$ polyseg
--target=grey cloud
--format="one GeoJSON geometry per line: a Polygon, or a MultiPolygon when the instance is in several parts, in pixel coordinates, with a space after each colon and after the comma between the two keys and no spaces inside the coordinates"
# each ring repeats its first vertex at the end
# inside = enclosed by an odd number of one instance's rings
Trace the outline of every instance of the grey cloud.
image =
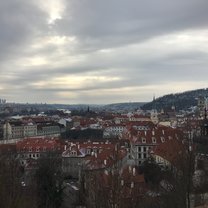
{"type": "MultiPolygon", "coordinates": [[[[184,52],[177,52],[171,55],[163,56],[160,58],[151,57],[151,60],[147,59],[145,62],[142,57],[137,57],[133,52],[130,57],[126,57],[121,51],[118,54],[107,58],[98,56],[89,56],[88,60],[82,63],[64,68],[44,68],[36,69],[25,71],[21,73],[17,72],[17,74],[10,80],[11,84],[16,85],[22,84],[28,89],[39,91],[70,92],[77,92],[104,89],[120,89],[127,86],[129,87],[144,86],[166,82],[183,80],[185,81],[192,80],[194,76],[196,80],[205,80],[206,76],[202,73],[195,76],[196,73],[200,66],[198,62],[195,66],[192,60],[202,57],[206,60],[207,54],[198,51],[192,52],[186,51],[184,52]],[[39,88],[31,87],[30,83],[34,83],[37,81],[46,81],[54,77],[69,75],[77,75],[75,74],[90,75],[117,76],[121,78],[121,80],[99,83],[101,82],[95,80],[89,85],[79,88],[70,87],[70,82],[65,88],[49,87],[39,88]],[[120,60],[119,57],[125,57],[121,59],[120,60]]],[[[202,63],[200,69],[206,74],[208,73],[202,69],[206,69],[206,64],[202,63]]]]}
{"type": "MultiPolygon", "coordinates": [[[[120,101],[137,97],[137,93],[146,100],[149,94],[152,98],[151,85],[159,85],[165,83],[172,83],[189,81],[206,82],[208,61],[208,50],[180,45],[165,45],[162,40],[168,35],[204,29],[208,30],[208,0],[184,0],[180,1],[164,0],[151,1],[133,0],[73,0],[65,1],[66,9],[60,20],[56,20],[54,25],[47,26],[47,15],[40,9],[35,1],[17,0],[0,1],[0,69],[1,95],[11,100],[47,101],[59,100],[63,102],[68,102],[69,98],[60,95],[60,93],[70,92],[76,94],[73,102],[89,102],[103,102],[120,101]],[[119,77],[119,80],[100,82],[96,80],[76,88],[70,84],[62,88],[47,86],[39,88],[33,84],[39,81],[49,81],[56,77],[73,76],[93,76],[119,77]],[[76,40],[75,44],[68,43],[61,45],[49,44],[39,48],[32,48],[31,44],[48,36],[73,36],[76,40]],[[35,56],[46,57],[50,63],[37,66],[26,66],[21,61],[35,56]],[[132,88],[123,98],[122,88],[132,88]],[[135,92],[130,91],[141,87],[145,91],[135,92]],[[102,95],[98,93],[99,89],[107,92],[102,95]],[[73,62],[71,60],[81,56],[80,60],[73,62]],[[109,53],[101,50],[110,49],[109,53]]],[[[206,39],[196,43],[200,45],[208,43],[206,39]]]]}
{"type": "Polygon", "coordinates": [[[83,46],[90,50],[101,47],[110,47],[132,43],[140,41],[160,35],[190,28],[207,27],[208,12],[207,14],[208,2],[205,0],[200,0],[198,1],[192,0],[174,1],[170,0],[144,1],[128,0],[130,1],[122,0],[113,0],[101,1],[97,0],[87,1],[89,0],[79,1],[73,0],[68,2],[68,8],[63,19],[57,22],[56,27],[60,33],[64,34],[77,36],[83,44],[83,46]]]}
{"type": "Polygon", "coordinates": [[[41,10],[36,7],[33,1],[21,0],[20,1],[16,0],[8,0],[4,1],[0,1],[0,45],[1,49],[0,54],[0,60],[2,61],[11,57],[19,55],[24,51],[31,39],[44,31],[46,26],[46,21],[43,20],[46,16],[41,10]]]}

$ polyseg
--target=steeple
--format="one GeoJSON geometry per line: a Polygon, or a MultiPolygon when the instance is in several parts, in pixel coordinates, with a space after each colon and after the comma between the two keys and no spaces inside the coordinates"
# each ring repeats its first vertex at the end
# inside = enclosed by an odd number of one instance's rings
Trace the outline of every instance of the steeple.
{"type": "Polygon", "coordinates": [[[155,94],[153,94],[153,101],[155,101],[155,94]]]}
{"type": "Polygon", "coordinates": [[[155,110],[156,110],[156,101],[155,94],[153,94],[153,104],[152,109],[155,110]]]}

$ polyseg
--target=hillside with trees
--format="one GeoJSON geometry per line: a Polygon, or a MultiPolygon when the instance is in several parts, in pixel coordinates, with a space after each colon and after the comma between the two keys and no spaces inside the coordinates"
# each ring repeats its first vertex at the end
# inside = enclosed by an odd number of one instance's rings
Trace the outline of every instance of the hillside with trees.
{"type": "Polygon", "coordinates": [[[208,88],[204,88],[206,89],[199,89],[190,91],[182,92],[184,93],[169,94],[158,98],[151,102],[144,104],[141,108],[145,110],[157,109],[158,110],[165,109],[169,109],[173,106],[175,106],[176,110],[185,110],[189,108],[197,105],[197,100],[200,96],[207,97],[208,97],[208,88]]]}

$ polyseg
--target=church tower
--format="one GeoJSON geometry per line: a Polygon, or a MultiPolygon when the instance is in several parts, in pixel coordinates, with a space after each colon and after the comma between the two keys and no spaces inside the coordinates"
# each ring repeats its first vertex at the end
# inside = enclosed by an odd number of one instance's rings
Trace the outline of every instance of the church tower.
{"type": "Polygon", "coordinates": [[[156,109],[155,96],[154,94],[153,96],[153,100],[154,104],[153,108],[151,112],[151,117],[150,115],[151,121],[155,124],[157,124],[159,121],[158,117],[158,113],[156,109]]]}

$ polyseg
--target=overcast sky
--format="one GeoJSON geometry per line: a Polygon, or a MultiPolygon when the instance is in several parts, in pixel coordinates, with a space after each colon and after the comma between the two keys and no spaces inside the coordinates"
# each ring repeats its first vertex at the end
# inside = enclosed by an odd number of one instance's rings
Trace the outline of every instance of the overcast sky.
{"type": "Polygon", "coordinates": [[[37,103],[45,102],[50,103],[106,103],[144,101],[151,101],[155,93],[156,97],[169,93],[180,92],[193,89],[208,87],[208,0],[95,0],[0,0],[0,97],[9,101],[37,103]]]}

